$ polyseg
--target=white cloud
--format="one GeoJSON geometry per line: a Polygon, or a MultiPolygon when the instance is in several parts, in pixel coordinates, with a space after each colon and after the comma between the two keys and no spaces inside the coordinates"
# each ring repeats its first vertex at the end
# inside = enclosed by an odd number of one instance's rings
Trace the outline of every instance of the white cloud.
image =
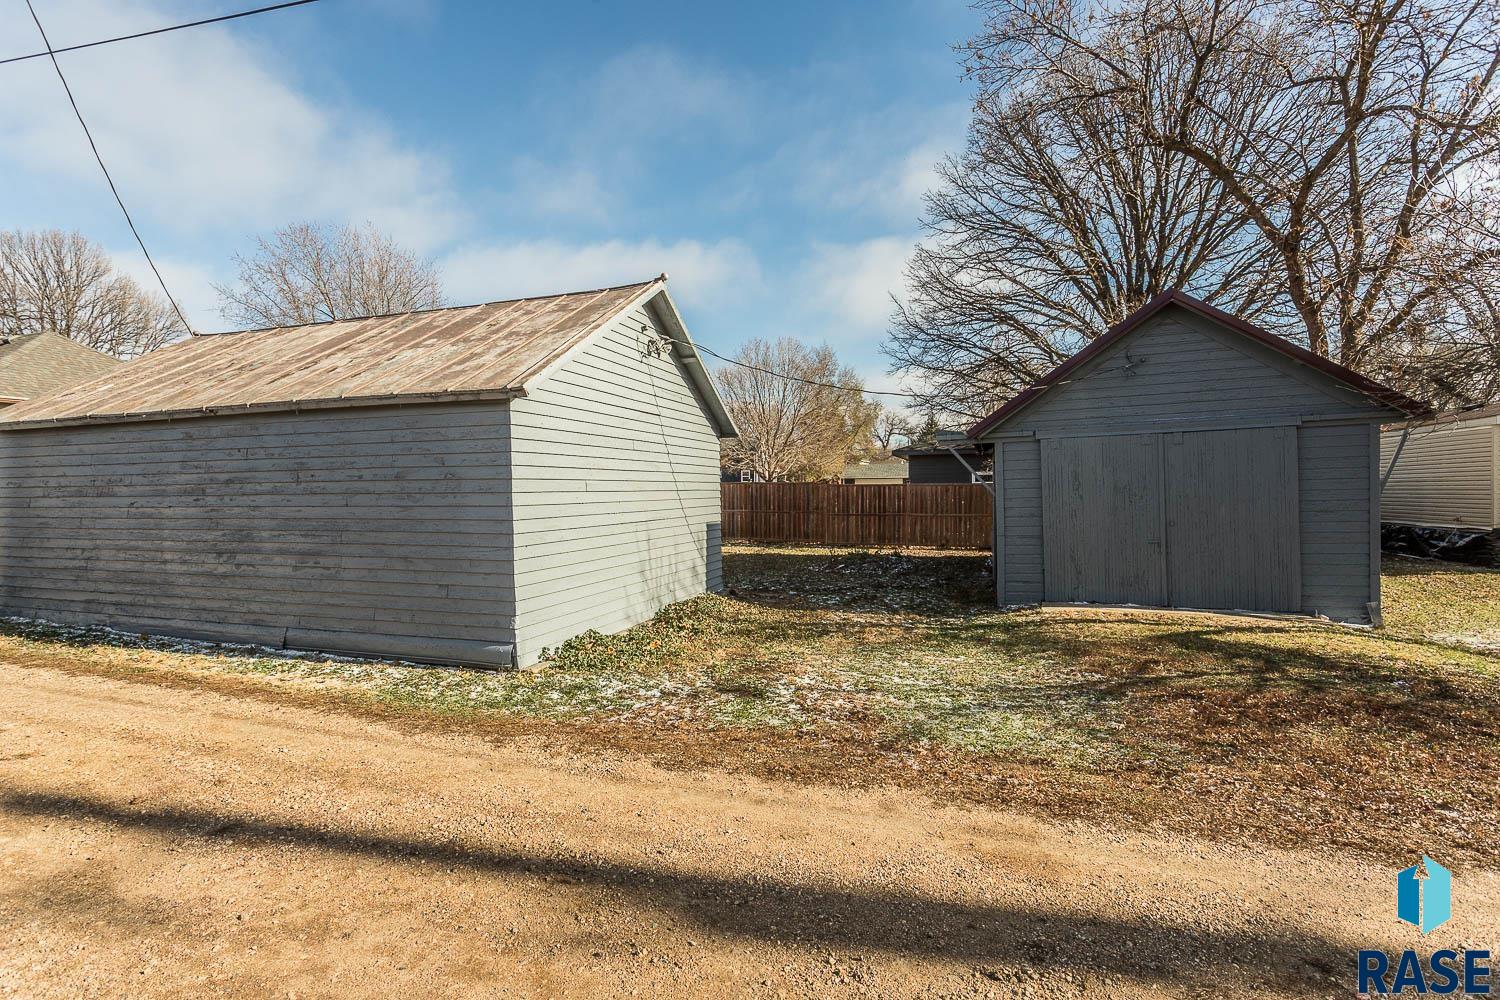
{"type": "MultiPolygon", "coordinates": [[[[446,163],[406,146],[381,125],[348,108],[332,109],[316,103],[298,88],[295,71],[231,30],[204,27],[191,33],[101,47],[62,58],[70,83],[109,167],[137,218],[182,232],[222,230],[259,231],[302,218],[374,224],[416,250],[431,250],[462,230],[466,217],[449,187],[446,163]]],[[[8,164],[13,198],[24,184],[17,167],[40,177],[58,174],[76,179],[82,197],[110,198],[49,62],[35,60],[6,67],[6,86],[0,89],[0,165],[8,164]]],[[[46,5],[45,23],[56,44],[120,33],[175,19],[167,8],[153,4],[123,6],[103,0],[61,0],[46,5]]],[[[0,16],[0,39],[36,37],[24,6],[6,5],[0,16]]]]}
{"type": "MultiPolygon", "coordinates": [[[[195,331],[200,332],[220,332],[225,328],[214,283],[220,278],[195,262],[152,254],[169,289],[195,331]]],[[[137,247],[108,251],[116,270],[131,277],[145,292],[161,295],[160,283],[137,247]]]]}
{"type": "Polygon", "coordinates": [[[827,315],[836,328],[858,336],[882,336],[892,308],[891,295],[902,293],[904,268],[914,241],[901,237],[885,236],[854,243],[815,245],[807,270],[807,294],[814,305],[827,315]]]}
{"type": "Polygon", "coordinates": [[[746,245],[734,239],[709,242],[682,240],[670,243],[650,239],[639,241],[613,240],[576,244],[556,240],[522,241],[502,246],[473,246],[461,248],[440,261],[448,296],[456,303],[550,293],[643,281],[665,271],[670,275],[674,297],[686,302],[723,304],[741,300],[761,286],[761,272],[756,256],[746,245]]]}
{"type": "Polygon", "coordinates": [[[617,201],[605,188],[597,172],[587,165],[560,166],[529,156],[516,158],[512,165],[513,182],[507,193],[507,201],[523,208],[526,214],[551,221],[562,219],[591,222],[607,221],[617,201]]]}
{"type": "Polygon", "coordinates": [[[962,150],[969,112],[964,104],[953,103],[937,107],[894,105],[869,114],[807,132],[783,145],[769,162],[751,169],[741,183],[751,189],[771,187],[777,177],[804,203],[915,230],[923,214],[923,195],[938,185],[937,166],[944,157],[962,150]]]}

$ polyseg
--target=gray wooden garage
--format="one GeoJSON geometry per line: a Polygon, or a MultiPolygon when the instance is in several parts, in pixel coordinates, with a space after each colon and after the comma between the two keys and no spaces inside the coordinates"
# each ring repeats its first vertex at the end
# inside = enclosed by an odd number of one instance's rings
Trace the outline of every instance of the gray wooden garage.
{"type": "Polygon", "coordinates": [[[612,632],[642,621],[668,603],[720,588],[719,439],[734,432],[662,279],[586,292],[286,328],[194,337],[114,369],[101,377],[0,412],[0,614],[152,633],[438,662],[501,666],[532,664],[546,648],[589,629],[612,632]]]}
{"type": "Polygon", "coordinates": [[[1300,614],[1356,623],[1379,622],[1380,424],[1426,412],[1421,404],[1184,293],[1172,290],[1153,300],[971,429],[970,436],[994,447],[997,598],[1001,606],[1057,602],[1300,614]]]}

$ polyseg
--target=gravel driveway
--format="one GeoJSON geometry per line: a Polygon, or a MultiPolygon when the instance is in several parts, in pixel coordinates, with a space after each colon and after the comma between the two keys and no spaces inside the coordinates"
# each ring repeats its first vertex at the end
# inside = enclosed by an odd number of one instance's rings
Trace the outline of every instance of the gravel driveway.
{"type": "Polygon", "coordinates": [[[217,694],[0,664],[0,994],[15,996],[829,996],[1350,996],[1358,947],[1495,946],[1500,928],[1500,872],[1455,871],[1455,919],[1423,940],[1393,919],[1394,871],[1359,860],[1055,825],[992,810],[935,805],[907,791],[850,792],[715,773],[664,770],[633,758],[555,754],[538,743],[399,731],[366,718],[217,694]]]}

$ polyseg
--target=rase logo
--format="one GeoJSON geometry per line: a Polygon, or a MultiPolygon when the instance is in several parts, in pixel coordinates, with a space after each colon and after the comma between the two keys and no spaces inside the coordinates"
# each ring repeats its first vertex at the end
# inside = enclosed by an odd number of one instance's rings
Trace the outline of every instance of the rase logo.
{"type": "MultiPolygon", "coordinates": [[[[1490,951],[1469,949],[1461,955],[1454,949],[1435,950],[1424,962],[1415,950],[1407,949],[1394,962],[1389,954],[1381,950],[1367,949],[1358,953],[1358,992],[1365,995],[1410,994],[1414,995],[1462,993],[1467,996],[1485,996],[1491,993],[1490,951]]],[[[1420,863],[1400,872],[1397,877],[1396,914],[1398,919],[1417,927],[1424,935],[1446,923],[1452,916],[1452,876],[1448,869],[1424,855],[1420,863]]]]}
{"type": "Polygon", "coordinates": [[[1397,883],[1397,915],[1399,919],[1418,927],[1425,935],[1451,919],[1451,871],[1424,855],[1421,862],[1399,873],[1397,883]]]}

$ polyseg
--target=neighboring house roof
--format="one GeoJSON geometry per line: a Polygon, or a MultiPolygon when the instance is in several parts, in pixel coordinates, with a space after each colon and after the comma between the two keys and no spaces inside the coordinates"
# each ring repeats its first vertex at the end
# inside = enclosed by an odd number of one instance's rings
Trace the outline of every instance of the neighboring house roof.
{"type": "Polygon", "coordinates": [[[122,364],[120,360],[55,333],[44,332],[33,334],[0,338],[0,402],[14,402],[48,394],[54,390],[94,378],[122,364]]]}
{"type": "Polygon", "coordinates": [[[1168,307],[1175,306],[1194,312],[1309,367],[1382,404],[1413,416],[1421,416],[1431,412],[1429,407],[1371,379],[1177,289],[1172,289],[1157,296],[969,429],[968,437],[976,438],[991,431],[1072,373],[1168,307]]]}
{"type": "Polygon", "coordinates": [[[587,291],[286,327],[196,336],[152,352],[108,374],[44,399],[18,405],[0,413],[0,429],[48,424],[173,418],[257,411],[510,398],[526,395],[526,387],[621,313],[646,303],[674,341],[674,349],[722,438],[736,433],[667,291],[665,274],[646,282],[587,291]]]}
{"type": "Polygon", "coordinates": [[[905,460],[894,458],[890,459],[852,463],[843,468],[842,478],[858,480],[867,479],[904,479],[908,477],[908,465],[905,460]]]}
{"type": "Polygon", "coordinates": [[[903,458],[941,456],[951,457],[954,450],[965,456],[980,454],[979,446],[962,431],[939,430],[934,442],[912,444],[892,449],[892,455],[903,458]]]}

